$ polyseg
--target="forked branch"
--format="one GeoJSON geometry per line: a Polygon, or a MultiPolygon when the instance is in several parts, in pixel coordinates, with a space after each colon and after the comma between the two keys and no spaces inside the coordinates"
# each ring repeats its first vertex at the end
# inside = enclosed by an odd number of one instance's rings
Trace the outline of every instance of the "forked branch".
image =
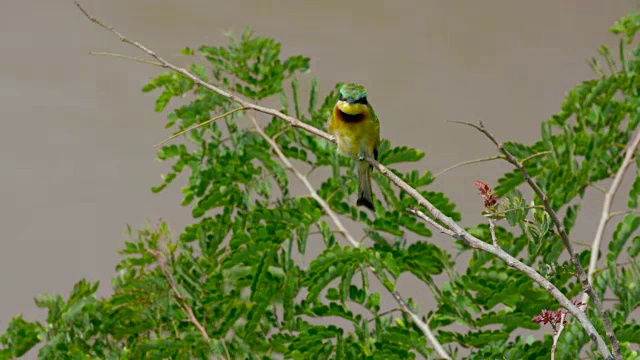
{"type": "MultiPolygon", "coordinates": [[[[349,242],[354,247],[360,247],[361,243],[353,238],[341,221],[337,214],[333,211],[329,205],[317,192],[306,176],[295,167],[282,151],[274,140],[266,134],[253,115],[247,114],[255,127],[257,133],[266,140],[272,149],[284,164],[286,169],[292,172],[304,185],[312,198],[321,206],[324,211],[334,223],[338,230],[349,242]]],[[[396,291],[391,291],[391,294],[402,309],[413,321],[418,326],[437,352],[439,357],[443,359],[450,359],[450,358],[431,330],[427,323],[422,320],[419,315],[413,312],[401,295],[396,291]]],[[[382,282],[380,275],[372,266],[368,269],[382,282]]]]}
{"type": "Polygon", "coordinates": [[[589,295],[593,301],[597,311],[603,323],[607,337],[610,341],[615,359],[619,360],[623,360],[620,348],[619,342],[613,330],[609,316],[605,309],[601,300],[597,295],[591,284],[574,248],[572,243],[569,238],[564,225],[555,211],[551,206],[548,196],[542,191],[536,182],[529,174],[524,165],[524,161],[519,161],[506,149],[502,143],[497,141],[495,137],[485,128],[481,121],[478,125],[467,122],[453,121],[453,122],[473,127],[485,135],[491,142],[495,144],[499,151],[506,157],[504,159],[519,169],[527,183],[542,201],[546,211],[551,218],[562,241],[564,246],[569,254],[571,263],[575,266],[577,276],[585,293],[589,295]]]}

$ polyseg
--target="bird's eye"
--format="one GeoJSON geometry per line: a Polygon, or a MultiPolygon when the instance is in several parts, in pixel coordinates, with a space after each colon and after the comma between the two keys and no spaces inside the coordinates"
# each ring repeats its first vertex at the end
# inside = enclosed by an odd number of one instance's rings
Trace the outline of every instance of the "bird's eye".
{"type": "Polygon", "coordinates": [[[343,95],[341,94],[339,94],[339,100],[341,101],[345,101],[345,99],[343,95]]]}
{"type": "Polygon", "coordinates": [[[363,97],[356,100],[355,104],[356,103],[365,105],[368,104],[367,98],[366,97],[363,97]]]}

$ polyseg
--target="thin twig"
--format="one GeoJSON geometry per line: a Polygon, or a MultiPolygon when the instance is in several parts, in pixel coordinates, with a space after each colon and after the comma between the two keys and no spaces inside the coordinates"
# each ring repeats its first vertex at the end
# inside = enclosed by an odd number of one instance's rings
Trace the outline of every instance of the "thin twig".
{"type": "MultiPolygon", "coordinates": [[[[361,246],[361,242],[354,239],[346,229],[337,215],[323,198],[319,196],[315,189],[307,177],[294,167],[275,141],[267,135],[257,121],[253,115],[246,114],[253,123],[256,129],[256,132],[268,142],[272,149],[284,164],[286,169],[293,173],[304,185],[312,198],[321,206],[324,211],[334,223],[340,233],[350,242],[353,247],[358,248],[361,246]]],[[[441,358],[450,359],[450,358],[429,327],[416,313],[412,311],[406,302],[397,291],[391,291],[392,296],[401,307],[403,311],[411,317],[413,321],[421,330],[431,343],[441,358]]],[[[382,282],[380,275],[373,267],[368,267],[371,272],[382,282]]]]}
{"type": "Polygon", "coordinates": [[[591,244],[589,243],[577,241],[572,241],[572,243],[577,245],[590,248],[591,246],[591,244]]]}
{"type": "Polygon", "coordinates": [[[576,269],[577,276],[585,293],[591,297],[598,313],[603,323],[607,337],[610,341],[615,359],[619,360],[623,360],[620,349],[619,342],[613,330],[610,319],[600,299],[595,292],[579,259],[577,253],[574,249],[572,243],[567,235],[565,227],[555,211],[551,206],[548,196],[544,193],[530,175],[522,163],[515,158],[490,132],[486,130],[481,121],[478,125],[466,122],[456,121],[452,122],[469,126],[476,129],[482,133],[493,143],[494,143],[501,153],[505,155],[507,161],[520,170],[525,180],[544,204],[546,212],[549,214],[570,256],[570,260],[576,269]]]}
{"type": "Polygon", "coordinates": [[[226,117],[234,113],[246,109],[241,107],[229,111],[223,114],[216,117],[210,119],[201,123],[195,124],[171,136],[159,143],[153,146],[157,147],[181,135],[185,133],[213,122],[226,117]]]}
{"type": "Polygon", "coordinates": [[[440,359],[445,359],[450,360],[451,358],[439,342],[431,330],[428,324],[421,319],[415,312],[413,312],[409,306],[399,293],[398,291],[392,291],[391,293],[395,301],[400,305],[402,309],[412,320],[415,325],[419,327],[428,340],[434,347],[434,348],[438,354],[440,359]]]}
{"type": "Polygon", "coordinates": [[[563,311],[562,310],[560,320],[557,327],[553,325],[553,341],[551,349],[551,360],[555,360],[555,357],[557,345],[559,338],[565,326],[564,325],[565,318],[568,314],[563,311]]]}
{"type": "MultiPolygon", "coordinates": [[[[558,342],[561,334],[565,328],[565,322],[567,319],[569,314],[564,311],[560,311],[561,316],[557,329],[552,323],[553,329],[553,342],[551,350],[551,359],[554,360],[558,342]]],[[[577,301],[576,305],[583,313],[585,312],[587,305],[586,303],[578,302],[577,301]]]]}
{"type": "Polygon", "coordinates": [[[459,167],[471,164],[485,162],[499,159],[503,159],[505,157],[502,155],[497,155],[495,156],[482,158],[471,160],[461,162],[444,169],[439,172],[433,176],[434,179],[448,171],[452,170],[459,167]]]}
{"type": "MultiPolygon", "coordinates": [[[[606,360],[612,358],[611,354],[603,340],[587,317],[578,310],[556,287],[534,270],[519,262],[508,254],[489,245],[474,237],[467,232],[453,220],[445,215],[415,189],[410,186],[400,178],[372,157],[366,157],[365,160],[374,167],[384,176],[390,179],[394,184],[414,198],[419,204],[427,209],[435,218],[443,223],[452,230],[445,229],[438,224],[441,230],[448,231],[455,237],[468,244],[473,240],[477,248],[498,256],[499,250],[504,253],[501,258],[509,264],[527,275],[548,291],[558,302],[577,318],[591,339],[596,342],[599,351],[606,360]]],[[[304,130],[314,135],[335,143],[335,138],[323,131],[274,109],[264,107],[248,102],[237,96],[208,83],[191,74],[185,69],[176,66],[159,57],[156,53],[140,44],[129,40],[119,33],[90,15],[76,2],[77,6],[90,21],[111,32],[125,42],[145,52],[160,62],[166,67],[184,75],[196,83],[212,91],[237,103],[242,107],[280,118],[293,126],[304,130]]],[[[424,333],[429,327],[423,327],[424,323],[417,315],[410,313],[412,320],[424,333]]],[[[401,297],[396,297],[396,292],[392,292],[396,301],[406,304],[401,297]]],[[[427,336],[432,343],[436,344],[437,340],[432,334],[427,336]]],[[[442,348],[443,358],[449,358],[442,348]]]]}
{"type": "Polygon", "coordinates": [[[604,188],[596,184],[592,184],[594,183],[590,184],[587,184],[587,186],[589,186],[595,189],[603,194],[606,194],[607,190],[604,188]]]}
{"type": "Polygon", "coordinates": [[[498,243],[495,231],[495,220],[490,218],[488,219],[489,223],[490,232],[492,240],[494,247],[499,248],[500,248],[499,243],[498,243]]]}
{"type": "Polygon", "coordinates": [[[317,168],[314,164],[308,171],[305,175],[305,176],[309,177],[317,168]]]}
{"type": "Polygon", "coordinates": [[[369,237],[369,232],[367,232],[358,240],[358,244],[359,242],[360,244],[364,241],[369,237]]]}
{"type": "Polygon", "coordinates": [[[146,60],[141,58],[124,55],[114,53],[102,52],[91,52],[88,54],[98,56],[106,56],[120,58],[130,60],[147,64],[160,67],[164,67],[162,63],[146,60]]]}
{"type": "MultiPolygon", "coordinates": [[[[620,262],[616,263],[615,267],[618,268],[626,266],[630,264],[631,263],[626,261],[624,262],[620,262]]],[[[609,270],[609,268],[607,267],[602,267],[604,268],[600,268],[596,269],[595,273],[597,273],[609,270]]],[[[603,299],[604,302],[607,299],[603,299]]]]}
{"type": "Polygon", "coordinates": [[[231,360],[232,359],[230,355],[229,351],[224,340],[226,339],[222,338],[221,339],[220,341],[225,352],[227,360],[231,360]]]}
{"type": "Polygon", "coordinates": [[[189,320],[199,331],[205,340],[209,343],[210,338],[205,328],[197,319],[191,306],[187,302],[186,298],[179,290],[176,282],[171,271],[167,267],[167,263],[165,254],[163,254],[161,250],[153,249],[146,250],[155,258],[163,274],[170,286],[180,306],[184,309],[188,316],[189,320]]]}
{"type": "Polygon", "coordinates": [[[293,117],[274,109],[261,106],[251,103],[232,93],[223,90],[202,80],[185,69],[170,63],[158,55],[152,50],[137,42],[129,39],[119,32],[92,16],[77,2],[74,3],[80,10],[90,21],[107,30],[117,36],[120,40],[141,50],[158,61],[165,68],[171,69],[183,75],[196,83],[213,92],[239,104],[243,108],[254,110],[262,113],[280,118],[288,122],[291,126],[303,129],[310,133],[333,142],[336,142],[333,136],[323,131],[301,121],[293,117]]]}
{"type": "Polygon", "coordinates": [[[520,161],[523,164],[528,161],[536,157],[553,153],[550,151],[543,151],[531,155],[527,157],[520,161]]]}
{"type": "Polygon", "coordinates": [[[555,286],[535,270],[515,258],[501,248],[497,248],[471,235],[449,218],[443,217],[449,221],[443,221],[447,227],[441,225],[416,208],[406,210],[417,216],[430,224],[436,228],[441,232],[461,241],[470,247],[490,253],[506,262],[508,266],[515,268],[525,274],[541,286],[555,298],[559,303],[563,307],[578,320],[590,338],[596,342],[598,349],[604,358],[608,360],[613,359],[604,341],[593,326],[584,312],[582,311],[555,286]]]}
{"type": "Polygon", "coordinates": [[[321,197],[319,195],[307,177],[298,170],[293,165],[273,139],[267,135],[257,121],[253,115],[246,114],[249,119],[253,122],[257,133],[267,141],[272,149],[284,164],[286,169],[293,173],[304,185],[312,198],[319,204],[327,215],[334,223],[338,230],[352,246],[359,247],[360,243],[352,237],[338,216],[330,207],[326,201],[321,197]]]}
{"type": "Polygon", "coordinates": [[[272,137],[275,141],[279,137],[291,129],[289,127],[285,127],[285,128],[281,130],[272,137]]]}
{"type": "Polygon", "coordinates": [[[629,209],[631,210],[617,211],[611,212],[608,217],[608,220],[612,219],[614,217],[622,215],[631,214],[635,214],[640,215],[640,210],[636,209],[629,209]]]}
{"type": "Polygon", "coordinates": [[[402,309],[394,308],[380,313],[378,313],[376,318],[372,318],[368,320],[368,322],[372,322],[376,320],[375,319],[380,317],[385,316],[397,311],[399,311],[402,309]]]}
{"type": "MultiPolygon", "coordinates": [[[[628,169],[632,163],[634,155],[640,143],[640,129],[628,146],[622,163],[615,175],[609,190],[605,192],[603,203],[601,216],[591,248],[590,260],[587,275],[589,283],[593,283],[593,277],[597,266],[601,243],[607,224],[613,215],[611,208],[616,194],[628,169]]],[[[581,302],[587,303],[590,295],[585,292],[582,297],[581,302]]]]}
{"type": "Polygon", "coordinates": [[[545,210],[544,206],[540,205],[537,205],[533,206],[527,206],[523,208],[516,208],[508,209],[504,211],[498,211],[490,213],[490,215],[499,216],[503,216],[507,213],[515,211],[524,210],[538,209],[545,210]]]}

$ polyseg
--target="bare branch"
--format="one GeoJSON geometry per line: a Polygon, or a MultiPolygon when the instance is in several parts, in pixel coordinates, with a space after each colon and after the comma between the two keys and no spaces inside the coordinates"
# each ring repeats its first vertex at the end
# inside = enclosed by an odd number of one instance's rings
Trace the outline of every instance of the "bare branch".
{"type": "Polygon", "coordinates": [[[564,322],[567,315],[565,312],[561,312],[561,316],[557,328],[554,325],[553,332],[553,341],[551,349],[551,360],[555,360],[556,359],[555,355],[556,353],[557,343],[561,334],[564,329],[565,325],[564,322]]]}
{"type": "Polygon", "coordinates": [[[600,186],[596,184],[588,184],[588,186],[590,186],[602,193],[605,194],[606,194],[607,190],[600,186]]]}
{"type": "MultiPolygon", "coordinates": [[[[559,340],[560,336],[565,328],[565,323],[568,317],[568,313],[564,311],[560,311],[560,318],[557,324],[551,324],[553,328],[553,335],[552,337],[553,341],[551,351],[551,360],[555,360],[556,356],[557,344],[559,340]]],[[[586,304],[581,302],[576,302],[575,304],[583,313],[586,309],[586,304]]]]}
{"type": "MultiPolygon", "coordinates": [[[[379,313],[378,316],[380,317],[385,316],[397,311],[402,310],[400,309],[395,308],[379,313]]],[[[368,322],[372,322],[376,320],[376,318],[372,318],[368,320],[368,322]]]]}
{"type": "MultiPolygon", "coordinates": [[[[611,354],[603,340],[584,313],[580,312],[556,287],[534,270],[521,263],[505,252],[481,241],[468,233],[454,221],[441,212],[417,191],[384,166],[371,157],[366,157],[365,160],[374,167],[384,176],[390,179],[394,184],[414,198],[421,206],[425,207],[434,218],[446,225],[449,229],[440,226],[437,222],[433,222],[440,230],[473,247],[490,253],[506,261],[508,265],[520,270],[546,289],[558,302],[577,318],[591,339],[595,341],[601,354],[607,359],[612,359],[611,354]]],[[[129,40],[121,34],[90,15],[76,2],[77,6],[90,21],[111,32],[123,41],[143,51],[161,63],[166,67],[184,75],[196,83],[210,90],[239,104],[241,107],[274,116],[286,121],[292,126],[302,129],[312,134],[335,143],[335,138],[323,131],[276,110],[251,103],[234,94],[229,93],[215,86],[205,82],[187,71],[166,61],[151,50],[136,42],[129,40]]],[[[409,312],[410,316],[416,325],[419,326],[432,343],[437,344],[437,340],[429,330],[428,326],[416,314],[409,312]]],[[[392,294],[397,302],[404,308],[409,309],[406,303],[394,290],[392,294]]],[[[449,358],[444,349],[441,349],[444,358],[449,358]]]]}
{"type": "Polygon", "coordinates": [[[523,164],[528,161],[536,157],[553,153],[550,151],[542,151],[529,156],[520,161],[523,164]]]}
{"type": "Polygon", "coordinates": [[[88,54],[96,56],[106,56],[120,58],[129,60],[139,62],[146,64],[160,67],[164,67],[164,65],[160,63],[147,60],[136,57],[128,56],[114,53],[102,52],[91,52],[88,54]]]}
{"type": "Polygon", "coordinates": [[[166,68],[171,69],[183,75],[198,84],[211,91],[229,99],[230,100],[237,103],[244,108],[253,110],[283,119],[291,124],[291,126],[303,129],[312,134],[326,139],[335,143],[334,137],[323,131],[274,109],[261,106],[251,103],[232,93],[223,90],[202,80],[185,69],[170,63],[150,49],[135,41],[130,40],[110,26],[106,25],[96,18],[92,16],[77,2],[74,3],[89,20],[117,36],[120,40],[141,50],[158,61],[166,68]]]}
{"type": "Polygon", "coordinates": [[[195,129],[206,125],[213,122],[231,115],[236,112],[241,111],[247,108],[240,107],[229,111],[223,114],[210,119],[201,123],[195,124],[171,136],[159,143],[153,146],[157,147],[183,134],[195,129]]]}
{"type": "Polygon", "coordinates": [[[233,358],[230,355],[229,351],[224,340],[224,338],[221,338],[220,341],[223,348],[224,349],[227,360],[231,360],[233,358]]]}
{"type": "Polygon", "coordinates": [[[538,185],[529,174],[522,162],[518,161],[490,132],[486,130],[481,122],[477,125],[471,123],[458,121],[451,121],[453,122],[473,127],[485,135],[498,149],[506,158],[506,160],[520,170],[525,180],[544,204],[546,212],[549,214],[570,256],[570,260],[576,269],[577,276],[584,290],[592,299],[599,315],[603,323],[607,337],[610,341],[615,359],[619,360],[623,360],[620,349],[619,342],[614,332],[608,315],[604,308],[602,302],[595,292],[580,261],[571,241],[567,235],[565,227],[555,211],[551,206],[548,196],[544,194],[538,185]]]}
{"type": "MultiPolygon", "coordinates": [[[[615,213],[611,212],[611,208],[616,194],[628,169],[632,163],[634,155],[640,143],[640,129],[627,147],[625,155],[622,163],[615,175],[609,190],[605,192],[603,203],[601,216],[591,248],[590,260],[587,275],[589,283],[593,283],[593,277],[597,266],[601,243],[607,224],[615,213]]],[[[585,292],[582,297],[581,302],[587,303],[589,298],[589,294],[585,292]]]]}
{"type": "Polygon", "coordinates": [[[490,232],[492,240],[494,247],[498,248],[500,247],[498,242],[497,239],[495,231],[495,220],[490,218],[488,220],[489,222],[490,232]]]}
{"type": "Polygon", "coordinates": [[[169,268],[167,261],[168,256],[162,250],[164,249],[148,249],[147,251],[154,257],[162,273],[170,286],[175,297],[178,303],[186,313],[191,323],[196,327],[206,341],[209,342],[210,338],[204,326],[198,321],[192,308],[188,303],[184,295],[179,290],[172,272],[169,268]]]}
{"type": "Polygon", "coordinates": [[[608,220],[612,219],[614,217],[622,215],[631,214],[635,214],[640,215],[640,210],[636,209],[628,209],[630,210],[618,211],[614,211],[609,213],[608,220]]]}
{"type": "Polygon", "coordinates": [[[595,341],[601,354],[608,360],[613,358],[604,341],[593,326],[586,315],[554,285],[540,274],[530,267],[515,258],[499,247],[493,246],[469,234],[449,218],[443,217],[449,221],[443,222],[447,227],[441,225],[416,208],[406,210],[434,226],[441,232],[461,241],[470,247],[490,253],[506,262],[508,266],[512,267],[522,272],[541,286],[555,298],[559,303],[563,307],[578,320],[591,339],[595,341]]]}
{"type": "Polygon", "coordinates": [[[273,150],[283,163],[286,169],[293,173],[304,185],[312,198],[321,206],[324,211],[334,223],[338,230],[352,246],[359,247],[360,243],[352,237],[335,212],[330,207],[326,201],[321,197],[319,195],[307,177],[298,170],[293,165],[279,147],[277,143],[272,138],[267,135],[257,121],[253,115],[246,114],[253,123],[257,133],[267,141],[273,150]]]}
{"type": "Polygon", "coordinates": [[[505,157],[502,155],[497,155],[495,156],[489,157],[471,160],[461,162],[444,169],[439,172],[433,176],[434,179],[448,171],[452,170],[459,167],[471,164],[490,161],[499,159],[503,159],[505,157]]]}

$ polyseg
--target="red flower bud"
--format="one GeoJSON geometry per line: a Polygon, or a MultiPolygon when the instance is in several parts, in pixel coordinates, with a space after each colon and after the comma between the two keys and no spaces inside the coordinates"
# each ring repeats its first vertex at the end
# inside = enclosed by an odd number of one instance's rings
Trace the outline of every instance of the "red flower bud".
{"type": "Polygon", "coordinates": [[[494,194],[492,194],[492,190],[487,184],[477,180],[474,183],[480,192],[480,197],[483,199],[485,208],[492,208],[497,204],[498,196],[494,194]]]}

